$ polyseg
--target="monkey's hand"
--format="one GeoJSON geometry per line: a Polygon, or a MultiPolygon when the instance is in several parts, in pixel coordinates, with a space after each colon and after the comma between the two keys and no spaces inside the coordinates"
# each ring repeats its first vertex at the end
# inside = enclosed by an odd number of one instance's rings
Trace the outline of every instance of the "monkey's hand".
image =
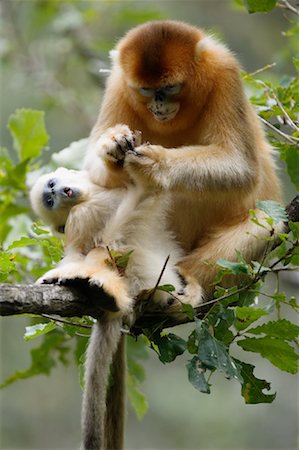
{"type": "Polygon", "coordinates": [[[134,152],[135,147],[141,145],[141,132],[137,131],[131,131],[129,127],[122,124],[120,124],[113,127],[109,128],[106,132],[101,135],[96,144],[96,151],[98,155],[105,161],[112,162],[122,167],[125,156],[128,151],[134,152]]]}
{"type": "Polygon", "coordinates": [[[145,144],[138,147],[132,151],[128,151],[125,157],[124,166],[132,179],[138,183],[157,188],[167,188],[168,181],[167,180],[166,156],[167,150],[163,147],[156,145],[145,144]]]}

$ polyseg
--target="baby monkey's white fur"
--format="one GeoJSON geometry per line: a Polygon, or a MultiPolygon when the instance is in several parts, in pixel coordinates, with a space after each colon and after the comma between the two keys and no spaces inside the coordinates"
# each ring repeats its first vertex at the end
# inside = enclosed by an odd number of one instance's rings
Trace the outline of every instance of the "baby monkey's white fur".
{"type": "MultiPolygon", "coordinates": [[[[141,291],[155,286],[167,257],[170,256],[161,280],[160,284],[172,284],[179,291],[182,286],[175,265],[184,254],[166,229],[167,195],[159,193],[148,195],[143,187],[131,185],[126,188],[106,189],[92,183],[87,171],[74,171],[59,167],[55,172],[41,176],[34,185],[30,194],[32,207],[36,213],[56,231],[65,226],[66,242],[65,256],[55,269],[50,270],[37,281],[41,283],[74,278],[89,278],[91,283],[101,286],[110,293],[112,280],[121,281],[125,289],[110,294],[114,296],[117,305],[122,314],[130,312],[133,300],[141,291]],[[105,261],[109,259],[108,247],[112,251],[117,251],[125,253],[132,251],[123,277],[105,261]],[[51,210],[43,203],[43,195],[50,181],[55,184],[54,191],[54,204],[51,210]],[[71,190],[74,196],[63,195],[64,190],[71,190]],[[100,270],[105,268],[103,275],[100,270]]],[[[155,295],[162,301],[166,293],[158,290],[155,295]]]]}

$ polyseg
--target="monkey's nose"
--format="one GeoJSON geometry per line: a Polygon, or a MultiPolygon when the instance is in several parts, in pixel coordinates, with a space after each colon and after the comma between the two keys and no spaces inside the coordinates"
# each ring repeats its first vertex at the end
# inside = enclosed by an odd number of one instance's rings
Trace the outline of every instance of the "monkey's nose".
{"type": "Polygon", "coordinates": [[[67,187],[63,189],[64,193],[68,196],[67,197],[71,198],[73,195],[73,190],[71,188],[67,187]]]}

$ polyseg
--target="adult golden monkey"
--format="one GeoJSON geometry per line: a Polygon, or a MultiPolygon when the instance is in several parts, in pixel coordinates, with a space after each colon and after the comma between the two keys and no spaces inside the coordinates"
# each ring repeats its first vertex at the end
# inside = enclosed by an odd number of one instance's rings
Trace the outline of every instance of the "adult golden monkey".
{"type": "MultiPolygon", "coordinates": [[[[266,241],[255,237],[265,237],[268,231],[250,222],[249,209],[254,209],[258,200],[280,200],[280,188],[271,151],[257,117],[245,96],[238,63],[228,49],[197,28],[180,22],[168,21],[158,21],[144,24],[130,31],[117,45],[112,54],[113,65],[103,100],[99,117],[92,132],[85,162],[85,167],[95,183],[110,188],[126,185],[129,175],[145,180],[152,189],[168,191],[171,196],[168,225],[187,254],[179,264],[180,273],[187,279],[191,274],[200,282],[203,298],[212,294],[216,262],[219,258],[234,259],[237,248],[247,260],[258,259],[264,251],[266,241]],[[144,141],[150,143],[137,147],[135,154],[126,152],[126,140],[130,140],[130,129],[121,134],[119,124],[125,124],[132,130],[141,130],[144,141]],[[101,135],[111,127],[109,140],[101,135]],[[122,139],[124,145],[118,145],[122,139]]],[[[111,397],[108,401],[108,410],[116,404],[111,397]]],[[[122,420],[121,415],[116,416],[114,407],[114,420],[122,420]]],[[[87,427],[92,428],[95,424],[89,423],[87,427]]],[[[262,213],[257,210],[259,218],[262,213]]]]}
{"type": "Polygon", "coordinates": [[[169,216],[169,226],[188,255],[179,263],[182,276],[189,274],[195,275],[202,287],[204,297],[213,291],[212,281],[215,271],[213,264],[220,258],[235,259],[235,249],[239,249],[247,260],[258,258],[264,249],[265,242],[252,236],[263,235],[265,231],[251,222],[249,216],[249,209],[254,209],[257,201],[267,199],[280,200],[280,186],[276,173],[271,149],[266,140],[257,116],[245,95],[241,80],[238,62],[226,47],[207,35],[201,30],[181,22],[169,21],[158,21],[144,24],[130,31],[118,44],[112,53],[113,65],[97,122],[92,132],[85,165],[95,183],[113,188],[126,182],[129,172],[135,177],[146,178],[153,188],[172,191],[172,203],[169,216]],[[137,147],[136,152],[125,156],[125,172],[121,163],[125,155],[114,140],[112,128],[110,146],[101,146],[102,132],[120,123],[124,123],[132,129],[141,130],[144,141],[151,143],[137,147]]]}

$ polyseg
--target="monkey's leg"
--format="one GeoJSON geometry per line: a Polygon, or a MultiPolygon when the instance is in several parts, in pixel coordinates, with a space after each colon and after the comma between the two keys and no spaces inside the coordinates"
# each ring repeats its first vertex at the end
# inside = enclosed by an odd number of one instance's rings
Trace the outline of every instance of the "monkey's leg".
{"type": "Polygon", "coordinates": [[[113,361],[111,366],[110,377],[107,394],[106,403],[105,432],[106,446],[107,450],[122,450],[124,446],[125,410],[125,386],[126,364],[126,353],[125,336],[122,335],[118,344],[117,349],[113,357],[113,361]]]}
{"type": "Polygon", "coordinates": [[[106,249],[102,248],[96,248],[91,250],[86,257],[86,263],[89,268],[87,277],[89,278],[89,282],[91,286],[98,286],[104,289],[107,294],[114,298],[117,307],[121,314],[122,315],[130,313],[133,306],[133,299],[129,296],[127,284],[125,278],[120,276],[117,269],[109,266],[109,256],[106,249]]]}
{"type": "MultiPolygon", "coordinates": [[[[217,271],[216,262],[221,258],[232,261],[236,261],[236,250],[240,251],[245,260],[249,262],[252,260],[261,260],[269,244],[268,238],[270,237],[270,228],[263,219],[267,217],[261,210],[256,210],[256,216],[261,223],[268,227],[268,229],[263,228],[255,224],[249,219],[243,222],[228,228],[219,229],[209,235],[201,245],[189,255],[179,262],[178,267],[181,274],[188,281],[188,276],[194,277],[203,288],[205,300],[212,295],[214,289],[213,285],[213,281],[217,271]]],[[[281,222],[275,226],[274,233],[285,232],[285,224],[281,222]]],[[[229,277],[225,282],[227,286],[233,284],[237,281],[229,277]]]]}

